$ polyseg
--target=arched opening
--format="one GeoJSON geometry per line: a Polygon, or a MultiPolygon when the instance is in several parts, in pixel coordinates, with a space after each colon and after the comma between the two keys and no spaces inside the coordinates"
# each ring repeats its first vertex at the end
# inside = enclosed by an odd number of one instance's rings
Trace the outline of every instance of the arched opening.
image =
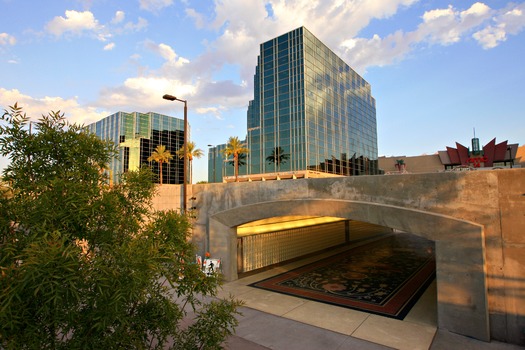
{"type": "Polygon", "coordinates": [[[214,243],[215,248],[224,258],[224,272],[227,280],[237,279],[237,251],[236,247],[237,227],[246,223],[271,217],[297,215],[339,217],[345,219],[366,222],[407,232],[432,240],[436,245],[436,274],[438,301],[438,327],[460,334],[486,341],[490,340],[486,286],[484,266],[484,250],[483,227],[473,223],[438,214],[400,207],[364,202],[341,200],[313,199],[303,199],[260,203],[238,207],[211,215],[209,223],[210,241],[214,243]]]}

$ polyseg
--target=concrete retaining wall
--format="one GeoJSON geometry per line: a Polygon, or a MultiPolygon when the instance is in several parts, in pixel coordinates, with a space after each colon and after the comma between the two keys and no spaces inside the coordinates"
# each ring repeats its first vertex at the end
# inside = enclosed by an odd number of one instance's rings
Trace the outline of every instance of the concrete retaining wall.
{"type": "MultiPolygon", "coordinates": [[[[208,184],[188,186],[188,197],[195,197],[188,205],[197,207],[197,217],[194,224],[193,238],[199,249],[223,257],[226,279],[236,279],[235,253],[236,226],[251,221],[279,215],[327,215],[373,223],[413,233],[435,241],[437,257],[438,315],[439,327],[464,335],[487,341],[491,339],[525,345],[525,169],[505,170],[353,177],[222,184],[208,184]]],[[[162,185],[154,206],[159,209],[172,209],[180,207],[180,186],[162,185]]]]}

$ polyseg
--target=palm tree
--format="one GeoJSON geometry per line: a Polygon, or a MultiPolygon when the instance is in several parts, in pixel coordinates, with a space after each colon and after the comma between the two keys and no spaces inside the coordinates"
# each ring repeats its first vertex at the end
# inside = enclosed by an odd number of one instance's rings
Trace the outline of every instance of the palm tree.
{"type": "MultiPolygon", "coordinates": [[[[247,155],[246,153],[240,153],[237,160],[238,168],[239,169],[245,165],[246,165],[246,161],[247,155]]],[[[228,161],[228,164],[234,167],[235,167],[235,162],[233,158],[232,160],[228,161]]]]}
{"type": "MultiPolygon", "coordinates": [[[[187,158],[189,163],[190,171],[190,175],[189,182],[191,185],[192,181],[192,164],[193,158],[197,158],[197,159],[201,158],[204,154],[203,150],[196,148],[196,143],[191,141],[187,143],[187,158]]],[[[184,158],[184,147],[183,145],[176,153],[180,160],[184,158]]]]}
{"type": "Polygon", "coordinates": [[[230,137],[225,147],[222,151],[226,158],[233,155],[234,163],[234,167],[235,181],[238,182],[239,157],[240,154],[247,154],[249,151],[245,144],[240,141],[238,137],[230,137]]]}
{"type": "Polygon", "coordinates": [[[160,145],[156,147],[155,151],[152,152],[151,156],[147,159],[149,162],[154,161],[158,163],[159,163],[160,171],[160,185],[162,185],[163,174],[162,169],[162,164],[164,163],[168,163],[173,157],[173,156],[168,149],[167,151],[165,145],[160,145]]]}
{"type": "MultiPolygon", "coordinates": [[[[238,157],[238,164],[239,168],[245,165],[246,165],[246,159],[247,157],[246,153],[240,153],[238,157]]],[[[228,163],[229,165],[234,166],[234,160],[230,160],[228,163]]]]}
{"type": "Polygon", "coordinates": [[[285,154],[283,149],[279,146],[272,150],[272,152],[267,158],[266,156],[266,161],[270,163],[274,163],[276,166],[277,172],[279,172],[280,165],[286,163],[286,162],[289,158],[290,154],[285,154]]]}

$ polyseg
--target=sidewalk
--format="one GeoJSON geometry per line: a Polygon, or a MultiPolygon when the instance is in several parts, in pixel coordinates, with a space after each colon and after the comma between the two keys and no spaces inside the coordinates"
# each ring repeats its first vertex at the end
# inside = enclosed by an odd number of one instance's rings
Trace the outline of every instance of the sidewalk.
{"type": "Polygon", "coordinates": [[[402,349],[419,349],[442,350],[460,349],[465,350],[515,350],[523,349],[519,346],[496,342],[487,343],[439,330],[428,347],[412,347],[408,344],[402,344],[398,347],[390,347],[357,338],[306,324],[296,321],[276,316],[252,309],[244,307],[240,309],[243,315],[240,319],[240,323],[236,330],[236,334],[227,339],[224,349],[231,350],[263,350],[267,349],[300,350],[328,350],[332,349],[337,350],[357,349],[361,350],[402,349]]]}
{"type": "Polygon", "coordinates": [[[219,293],[218,297],[227,297],[231,295],[245,302],[244,306],[239,309],[243,315],[239,317],[239,324],[234,335],[227,339],[224,349],[235,350],[260,350],[264,349],[303,350],[319,350],[372,349],[443,350],[456,349],[507,350],[522,349],[521,347],[498,342],[487,343],[443,331],[437,331],[437,317],[436,286],[435,282],[431,284],[404,320],[397,320],[350,309],[317,302],[251,287],[249,284],[325,257],[322,255],[298,261],[231,282],[225,283],[219,293]]]}

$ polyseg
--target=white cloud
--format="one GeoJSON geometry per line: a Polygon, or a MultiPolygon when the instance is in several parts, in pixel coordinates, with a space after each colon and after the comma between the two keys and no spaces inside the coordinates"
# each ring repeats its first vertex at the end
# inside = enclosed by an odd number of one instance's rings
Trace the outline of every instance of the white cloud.
{"type": "Polygon", "coordinates": [[[417,47],[425,44],[450,45],[466,39],[475,31],[472,36],[485,48],[495,47],[500,42],[506,40],[506,33],[516,34],[524,29],[525,19],[522,14],[523,4],[500,11],[503,15],[498,15],[498,11],[492,9],[483,3],[477,2],[468,9],[461,11],[451,6],[445,9],[436,9],[425,12],[422,16],[422,21],[415,31],[405,33],[400,31],[381,38],[376,35],[371,39],[359,38],[351,38],[344,41],[341,45],[343,52],[343,58],[358,70],[363,71],[367,67],[377,65],[381,66],[395,63],[403,59],[417,47]],[[499,26],[490,26],[491,21],[498,22],[499,26]]]}
{"type": "Polygon", "coordinates": [[[61,37],[68,34],[77,36],[88,35],[103,42],[107,41],[115,35],[119,35],[130,32],[136,32],[145,29],[148,25],[148,21],[139,17],[136,22],[129,21],[124,24],[125,14],[123,11],[117,11],[111,21],[107,25],[100,24],[92,12],[88,11],[80,12],[72,10],[65,11],[66,17],[58,16],[49,22],[45,28],[48,32],[57,37],[61,37]]]}
{"type": "Polygon", "coordinates": [[[160,56],[166,61],[165,66],[166,67],[179,68],[189,63],[189,60],[183,57],[178,56],[171,46],[163,43],[157,44],[150,41],[146,41],[145,46],[146,48],[160,56]]]}
{"type": "Polygon", "coordinates": [[[413,36],[415,40],[424,41],[443,45],[447,45],[458,42],[464,37],[466,33],[470,33],[474,29],[485,22],[490,18],[492,11],[487,5],[480,3],[475,3],[468,9],[464,11],[459,11],[450,6],[446,9],[439,9],[428,11],[422,16],[423,22],[419,25],[418,29],[413,36]]]}
{"type": "Polygon", "coordinates": [[[79,12],[74,10],[67,10],[65,13],[65,18],[61,16],[57,16],[46,25],[46,30],[55,36],[59,37],[66,33],[70,33],[78,35],[85,31],[91,31],[95,32],[101,29],[98,22],[90,11],[79,12]]]}
{"type": "Polygon", "coordinates": [[[117,24],[123,22],[125,18],[125,13],[122,11],[117,11],[115,14],[115,15],[111,22],[114,24],[117,24]]]}
{"type": "Polygon", "coordinates": [[[461,18],[465,18],[484,16],[490,12],[490,7],[489,7],[485,4],[478,2],[474,4],[467,10],[466,10],[459,14],[461,18]]]}
{"type": "Polygon", "coordinates": [[[477,40],[481,45],[485,49],[490,49],[498,46],[500,42],[506,41],[506,33],[504,27],[499,26],[497,27],[489,26],[473,34],[473,38],[477,40]]]}
{"type": "Polygon", "coordinates": [[[16,38],[13,36],[7,33],[0,33],[0,45],[15,45],[16,43],[16,38]]]}
{"type": "Polygon", "coordinates": [[[505,12],[502,16],[495,20],[501,23],[504,23],[507,30],[509,34],[515,35],[522,31],[525,27],[525,4],[521,4],[515,8],[505,12]]]}
{"type": "Polygon", "coordinates": [[[162,43],[158,45],[158,51],[161,56],[168,61],[173,61],[175,60],[177,56],[176,54],[170,46],[162,43]]]}
{"type": "Polygon", "coordinates": [[[108,87],[102,90],[98,103],[109,109],[123,109],[121,108],[140,110],[147,106],[152,110],[159,110],[166,107],[165,101],[161,99],[163,94],[168,93],[188,99],[195,93],[195,86],[178,80],[157,76],[150,75],[150,76],[135,77],[126,79],[121,87],[108,87]]]}
{"type": "Polygon", "coordinates": [[[342,54],[345,59],[353,68],[359,72],[363,71],[370,66],[385,66],[402,60],[411,49],[409,41],[405,40],[405,34],[400,31],[391,34],[384,38],[380,38],[377,34],[370,39],[366,39],[360,38],[347,40],[341,44],[342,54]]]}
{"type": "Polygon", "coordinates": [[[195,109],[198,114],[202,114],[204,115],[209,114],[214,115],[216,119],[220,120],[224,120],[224,118],[221,113],[228,109],[224,106],[220,105],[216,107],[200,107],[195,109]]]}
{"type": "Polygon", "coordinates": [[[429,42],[445,44],[444,45],[459,41],[460,37],[460,33],[456,24],[456,20],[457,12],[456,14],[451,5],[446,9],[438,9],[426,12],[423,16],[423,22],[419,27],[419,36],[426,36],[429,42]]]}
{"type": "Polygon", "coordinates": [[[164,8],[172,5],[173,4],[173,0],[140,0],[140,8],[147,11],[156,12],[164,8]]]}
{"type": "Polygon", "coordinates": [[[114,36],[110,33],[106,31],[104,31],[97,34],[96,37],[99,41],[105,42],[114,36]]]}
{"type": "Polygon", "coordinates": [[[515,35],[522,31],[525,26],[525,4],[521,4],[513,8],[504,10],[493,18],[494,25],[491,25],[476,32],[472,35],[474,39],[478,41],[481,46],[485,49],[491,49],[499,45],[499,44],[507,39],[507,34],[515,35]]]}
{"type": "Polygon", "coordinates": [[[0,88],[0,105],[7,107],[18,103],[19,106],[23,107],[23,111],[33,120],[39,119],[42,115],[46,115],[51,111],[63,111],[69,121],[80,124],[88,124],[98,120],[111,114],[110,112],[93,107],[79,104],[77,97],[70,98],[54,97],[47,96],[40,98],[32,97],[23,93],[16,89],[8,90],[4,88],[0,88]]]}
{"type": "Polygon", "coordinates": [[[103,49],[103,50],[108,51],[110,51],[114,49],[115,45],[115,43],[108,43],[110,44],[105,45],[103,49]]]}
{"type": "Polygon", "coordinates": [[[245,86],[236,84],[231,81],[210,82],[206,79],[201,79],[181,74],[189,69],[172,65],[168,60],[166,64],[160,71],[152,72],[144,76],[129,78],[119,87],[108,87],[102,90],[98,103],[108,109],[127,109],[140,110],[147,106],[149,110],[164,111],[173,111],[173,106],[168,104],[160,97],[164,94],[168,93],[187,100],[191,110],[201,114],[208,114],[217,119],[223,119],[222,115],[232,108],[245,107],[253,92],[248,90],[245,86]],[[169,71],[169,75],[164,73],[169,71]]]}
{"type": "Polygon", "coordinates": [[[140,17],[139,17],[137,21],[137,23],[129,22],[127,22],[124,26],[124,31],[131,32],[136,32],[140,31],[144,29],[148,26],[148,22],[147,20],[140,17]]]}

